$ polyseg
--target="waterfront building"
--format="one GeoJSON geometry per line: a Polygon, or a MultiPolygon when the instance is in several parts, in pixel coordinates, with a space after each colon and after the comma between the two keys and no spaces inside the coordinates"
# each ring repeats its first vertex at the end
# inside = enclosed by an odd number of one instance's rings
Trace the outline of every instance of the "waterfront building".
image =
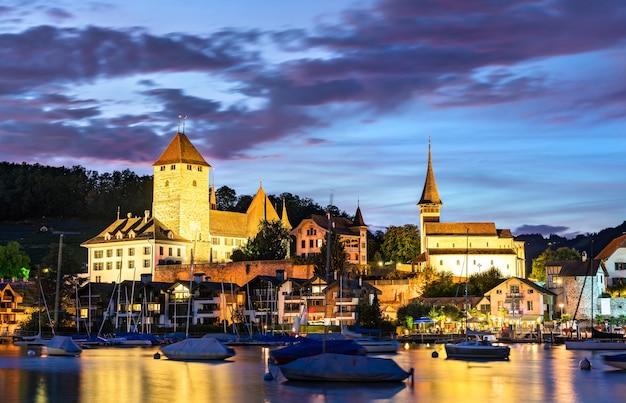
{"type": "Polygon", "coordinates": [[[600,263],[607,273],[607,285],[609,286],[620,287],[626,285],[626,235],[621,235],[610,242],[595,258],[595,259],[600,261],[600,263]]]}
{"type": "Polygon", "coordinates": [[[498,269],[504,277],[525,277],[525,256],[524,241],[516,241],[509,229],[498,229],[493,222],[441,222],[441,208],[444,204],[440,198],[433,169],[431,150],[429,141],[428,150],[428,161],[425,181],[422,193],[418,203],[420,210],[420,255],[411,262],[421,268],[430,267],[442,272],[452,272],[455,277],[463,278],[493,268],[498,269]]]}
{"type": "Polygon", "coordinates": [[[0,283],[0,335],[7,334],[13,334],[20,321],[18,315],[23,314],[23,309],[20,309],[18,305],[23,301],[23,297],[12,288],[9,283],[0,283]]]}

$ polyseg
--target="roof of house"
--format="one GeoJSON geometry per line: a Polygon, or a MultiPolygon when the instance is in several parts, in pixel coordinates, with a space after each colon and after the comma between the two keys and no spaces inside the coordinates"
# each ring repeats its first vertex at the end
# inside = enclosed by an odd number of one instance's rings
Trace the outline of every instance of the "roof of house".
{"type": "Polygon", "coordinates": [[[428,162],[426,178],[422,194],[418,203],[418,205],[426,205],[430,204],[443,205],[439,195],[436,183],[432,166],[431,149],[429,140],[428,153],[428,162]]]}
{"type": "Polygon", "coordinates": [[[187,163],[210,167],[210,166],[194,146],[185,134],[181,133],[177,133],[158,159],[153,164],[153,166],[165,165],[179,163],[187,163]]]}
{"type": "Polygon", "coordinates": [[[552,266],[561,267],[559,274],[560,277],[596,276],[598,269],[600,266],[600,260],[589,260],[585,261],[579,260],[562,260],[560,261],[552,261],[546,263],[545,267],[552,266]],[[589,263],[593,261],[593,264],[589,263]]]}
{"type": "Polygon", "coordinates": [[[626,235],[622,235],[622,236],[615,238],[594,258],[598,260],[606,259],[613,255],[617,249],[622,248],[626,248],[626,235]]]}
{"type": "MultiPolygon", "coordinates": [[[[359,236],[359,232],[356,225],[350,220],[344,217],[332,217],[332,227],[339,235],[359,236]]],[[[308,222],[313,222],[320,230],[327,231],[328,229],[328,219],[325,215],[317,214],[313,214],[308,217],[304,219],[300,223],[297,228],[300,227],[308,222]]],[[[294,233],[295,229],[292,233],[294,233]]]]}
{"type": "Polygon", "coordinates": [[[100,233],[96,236],[82,243],[81,246],[103,243],[107,243],[124,242],[130,240],[140,240],[151,239],[165,241],[165,240],[181,242],[190,242],[186,239],[179,236],[154,217],[133,217],[129,214],[126,218],[118,218],[100,233]],[[121,234],[120,240],[116,235],[121,234]],[[106,239],[108,233],[110,239],[106,239]],[[132,239],[129,234],[133,234],[132,239]]]}

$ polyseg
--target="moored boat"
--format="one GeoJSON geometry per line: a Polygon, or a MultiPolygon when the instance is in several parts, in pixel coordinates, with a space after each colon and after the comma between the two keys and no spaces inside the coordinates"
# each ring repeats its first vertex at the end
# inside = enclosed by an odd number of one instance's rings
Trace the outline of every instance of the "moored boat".
{"type": "Polygon", "coordinates": [[[286,364],[300,358],[317,355],[324,353],[332,353],[348,355],[367,355],[367,350],[352,339],[347,339],[314,340],[306,338],[301,338],[298,343],[271,351],[270,356],[276,364],[286,364]]]}
{"type": "Polygon", "coordinates": [[[175,360],[187,360],[191,361],[196,360],[222,360],[235,356],[235,351],[215,338],[203,337],[201,338],[190,338],[162,347],[161,351],[168,359],[175,360]]]}
{"type": "Polygon", "coordinates": [[[448,343],[445,344],[445,350],[448,358],[455,359],[486,360],[508,360],[510,353],[510,346],[496,345],[485,339],[481,340],[475,339],[477,340],[466,340],[456,344],[448,343]]]}
{"type": "Polygon", "coordinates": [[[618,341],[605,341],[590,339],[585,340],[565,340],[566,350],[626,350],[626,343],[618,341]]]}
{"type": "Polygon", "coordinates": [[[53,356],[79,356],[82,352],[82,348],[77,345],[70,336],[54,336],[48,343],[42,346],[42,355],[53,356]]]}
{"type": "Polygon", "coordinates": [[[312,356],[300,358],[286,364],[279,366],[281,372],[286,379],[294,381],[352,382],[399,382],[403,381],[413,374],[413,370],[405,371],[394,361],[390,359],[358,355],[350,355],[331,353],[324,353],[312,356]]]}
{"type": "Polygon", "coordinates": [[[608,355],[604,355],[603,358],[604,363],[608,365],[622,370],[626,370],[626,353],[622,353],[624,354],[608,355]]]}

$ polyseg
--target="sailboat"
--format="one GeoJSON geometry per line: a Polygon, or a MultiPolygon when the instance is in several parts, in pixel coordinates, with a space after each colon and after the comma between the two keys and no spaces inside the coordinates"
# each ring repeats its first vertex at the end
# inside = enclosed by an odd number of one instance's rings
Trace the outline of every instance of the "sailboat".
{"type": "Polygon", "coordinates": [[[467,241],[465,265],[466,272],[465,291],[465,340],[455,344],[451,343],[445,343],[445,350],[448,358],[455,359],[486,360],[508,360],[510,353],[510,347],[502,345],[493,345],[487,337],[470,339],[467,329],[467,312],[469,308],[468,286],[469,280],[468,266],[469,254],[469,228],[467,231],[467,241]]]}

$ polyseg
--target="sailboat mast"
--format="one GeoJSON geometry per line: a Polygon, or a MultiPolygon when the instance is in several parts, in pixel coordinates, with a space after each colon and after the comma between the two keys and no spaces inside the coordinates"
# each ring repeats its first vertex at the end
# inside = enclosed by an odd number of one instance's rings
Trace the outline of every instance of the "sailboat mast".
{"type": "Polygon", "coordinates": [[[467,320],[469,308],[468,284],[469,282],[468,262],[469,258],[469,227],[466,230],[466,251],[465,268],[466,272],[465,285],[465,335],[466,342],[468,340],[467,325],[467,320]]]}

